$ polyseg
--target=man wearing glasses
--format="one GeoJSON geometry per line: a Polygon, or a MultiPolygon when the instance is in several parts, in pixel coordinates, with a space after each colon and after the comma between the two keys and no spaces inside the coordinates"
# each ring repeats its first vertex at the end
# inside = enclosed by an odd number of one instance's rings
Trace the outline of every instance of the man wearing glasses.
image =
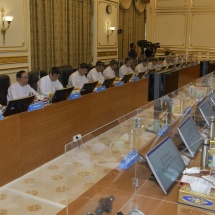
{"type": "Polygon", "coordinates": [[[59,69],[55,67],[53,67],[48,75],[43,77],[39,80],[37,84],[38,86],[37,90],[39,94],[44,96],[47,97],[52,97],[50,96],[54,95],[55,91],[64,88],[58,79],[60,75],[59,69]]]}
{"type": "Polygon", "coordinates": [[[30,87],[30,85],[28,83],[28,74],[24,70],[20,70],[16,75],[17,82],[12,84],[8,89],[7,100],[8,101],[25,97],[32,95],[33,95],[37,96],[38,94],[34,89],[30,87]]]}

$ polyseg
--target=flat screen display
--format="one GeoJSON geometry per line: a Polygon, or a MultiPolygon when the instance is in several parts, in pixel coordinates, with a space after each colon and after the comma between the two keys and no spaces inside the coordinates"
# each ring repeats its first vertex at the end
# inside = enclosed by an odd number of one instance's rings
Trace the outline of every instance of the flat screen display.
{"type": "Polygon", "coordinates": [[[186,147],[186,150],[184,150],[184,153],[189,156],[192,157],[194,157],[196,154],[200,146],[203,142],[204,141],[197,129],[193,120],[191,117],[189,117],[185,119],[185,120],[178,128],[179,133],[186,147]]]}
{"type": "Polygon", "coordinates": [[[59,102],[65,100],[69,97],[71,93],[74,88],[75,87],[68,87],[70,88],[65,88],[57,90],[55,92],[52,98],[51,102],[54,103],[59,102]]]}
{"type": "Polygon", "coordinates": [[[121,81],[124,81],[122,82],[127,83],[130,79],[132,77],[133,73],[129,74],[124,75],[121,81]]]}
{"type": "Polygon", "coordinates": [[[210,124],[210,118],[211,116],[215,116],[215,112],[212,108],[209,101],[207,100],[199,106],[200,111],[203,117],[206,122],[207,126],[211,125],[210,124]]]}
{"type": "Polygon", "coordinates": [[[111,87],[116,78],[112,78],[104,80],[103,84],[101,85],[104,86],[107,88],[111,87]]]}
{"type": "Polygon", "coordinates": [[[23,112],[28,110],[29,105],[32,104],[33,101],[35,96],[33,95],[34,96],[30,96],[14,100],[10,100],[3,113],[3,115],[4,117],[15,114],[23,112]]]}
{"type": "Polygon", "coordinates": [[[179,152],[171,138],[172,137],[167,137],[154,148],[149,152],[146,154],[146,158],[149,165],[158,183],[165,194],[167,194],[171,188],[179,178],[182,174],[182,173],[186,166],[185,165],[179,152]]]}
{"type": "Polygon", "coordinates": [[[80,92],[81,95],[88,94],[88,93],[92,93],[98,83],[98,81],[94,81],[96,82],[85,83],[82,88],[80,92]]]}
{"type": "Polygon", "coordinates": [[[215,94],[214,94],[210,96],[211,101],[215,107],[215,94]]]}

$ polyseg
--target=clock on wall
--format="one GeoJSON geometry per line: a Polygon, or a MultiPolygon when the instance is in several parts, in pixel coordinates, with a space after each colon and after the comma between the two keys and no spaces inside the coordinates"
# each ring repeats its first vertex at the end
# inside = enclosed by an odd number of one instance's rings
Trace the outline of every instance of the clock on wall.
{"type": "Polygon", "coordinates": [[[112,6],[111,5],[107,5],[106,8],[106,12],[109,14],[113,13],[112,12],[112,6]]]}

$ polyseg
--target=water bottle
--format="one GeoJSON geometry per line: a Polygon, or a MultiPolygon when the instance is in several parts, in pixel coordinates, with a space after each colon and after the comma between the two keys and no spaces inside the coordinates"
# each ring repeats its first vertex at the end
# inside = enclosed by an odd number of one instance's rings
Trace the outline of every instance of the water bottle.
{"type": "Polygon", "coordinates": [[[214,140],[215,136],[215,116],[211,116],[210,119],[210,140],[214,140]]]}
{"type": "Polygon", "coordinates": [[[205,168],[208,167],[208,160],[209,156],[208,158],[210,143],[210,139],[205,139],[203,144],[202,147],[201,162],[201,166],[203,170],[205,168]]]}

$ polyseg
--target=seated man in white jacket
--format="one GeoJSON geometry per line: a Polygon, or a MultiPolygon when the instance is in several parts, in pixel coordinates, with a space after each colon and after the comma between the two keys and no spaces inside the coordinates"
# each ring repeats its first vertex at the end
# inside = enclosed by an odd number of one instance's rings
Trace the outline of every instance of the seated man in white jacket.
{"type": "Polygon", "coordinates": [[[148,67],[149,59],[146,58],[142,60],[142,62],[135,67],[135,73],[137,77],[139,73],[145,72],[145,74],[148,70],[148,67]]]}
{"type": "Polygon", "coordinates": [[[135,72],[131,69],[132,60],[130,58],[126,58],[124,64],[120,67],[119,72],[119,77],[122,78],[124,77],[122,76],[133,73],[135,72]]]}
{"type": "Polygon", "coordinates": [[[115,71],[118,66],[118,62],[116,60],[112,60],[111,59],[110,64],[103,72],[103,75],[105,79],[115,78],[116,77],[115,72],[115,71]]]}
{"type": "Polygon", "coordinates": [[[59,69],[55,67],[53,67],[48,75],[43,77],[39,80],[37,84],[38,86],[37,90],[39,94],[44,95],[42,96],[48,97],[54,94],[56,90],[64,88],[58,79],[60,75],[59,69]]]}
{"type": "Polygon", "coordinates": [[[81,65],[80,63],[78,70],[70,75],[68,83],[68,85],[74,87],[75,90],[80,90],[86,82],[87,84],[88,82],[88,81],[86,77],[87,76],[85,76],[88,71],[89,67],[86,63],[82,63],[81,65]]]}
{"type": "Polygon", "coordinates": [[[8,89],[7,100],[8,101],[25,97],[32,95],[38,96],[38,94],[33,88],[32,89],[28,83],[28,73],[26,71],[22,70],[16,74],[16,76],[17,82],[12,84],[8,89]]]}
{"type": "Polygon", "coordinates": [[[103,76],[102,72],[104,69],[104,63],[100,61],[97,61],[96,63],[96,67],[90,70],[87,76],[87,78],[89,82],[93,82],[98,81],[98,84],[102,84],[104,80],[104,76],[103,76]]]}

